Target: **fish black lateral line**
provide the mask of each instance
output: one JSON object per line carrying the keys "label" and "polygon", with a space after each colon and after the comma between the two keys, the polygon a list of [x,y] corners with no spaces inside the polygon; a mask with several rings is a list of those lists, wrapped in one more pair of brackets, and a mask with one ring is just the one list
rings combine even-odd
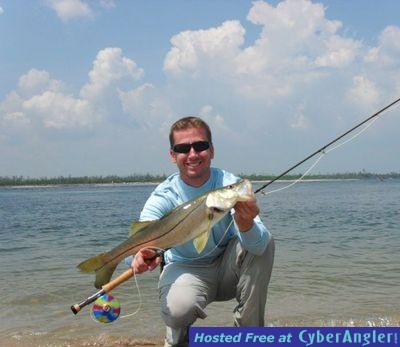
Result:
{"label": "fish black lateral line", "polygon": [[80,263],[77,267],[84,272],[96,272],[95,287],[99,289],[109,281],[117,265],[128,256],[133,255],[142,248],[154,247],[164,249],[179,245],[192,240],[197,253],[200,254],[206,246],[212,227],[224,217],[238,201],[254,201],[254,195],[251,183],[247,180],[242,180],[234,184],[207,192],[177,207],[160,219],[155,221],[137,222],[132,225],[131,236],[108,252],[101,253]]}
{"label": "fish black lateral line", "polygon": [[[262,193],[265,188],[281,178],[315,156],[320,153],[323,155],[327,152],[328,148],[332,146],[332,145],[362,126],[367,123],[381,115],[381,114],[397,104],[400,100],[400,98],[398,98],[375,113],[365,119],[361,122],[351,128],[311,154],[294,165],[277,176],[263,185],[254,192],[256,194],[261,192]],[[315,164],[321,159],[319,158]],[[312,168],[316,165],[314,165],[310,168]],[[300,178],[302,178],[306,175],[304,175]],[[306,171],[309,172],[310,170]]]}

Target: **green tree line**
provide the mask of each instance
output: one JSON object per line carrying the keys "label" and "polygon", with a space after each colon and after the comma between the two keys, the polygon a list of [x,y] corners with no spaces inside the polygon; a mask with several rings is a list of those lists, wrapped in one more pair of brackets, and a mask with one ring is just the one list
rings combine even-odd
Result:
{"label": "green tree line", "polygon": [[[21,176],[3,176],[5,177],[0,176],[0,186],[34,186],[57,185],[88,184],[112,184],[135,183],[157,183],[162,181],[166,178],[165,174],[161,175],[143,174],[134,174],[127,176],[119,176],[115,175],[101,176],[79,176],[75,177],[69,176],[32,178]],[[380,174],[362,171],[357,173],[314,174],[304,177],[305,180],[310,179],[378,179],[383,180],[391,178],[400,178],[400,173],[394,173],[396,172]],[[273,179],[277,176],[264,174],[257,174],[239,174],[240,177],[255,181],[268,181]],[[295,174],[282,177],[282,180],[294,180],[300,178],[303,174]]]}
{"label": "green tree line", "polygon": [[133,183],[148,183],[146,182],[154,183],[159,182],[165,179],[166,175],[155,175],[147,174],[141,175],[133,174],[135,175],[123,176],[112,175],[104,176],[79,176],[75,177],[69,176],[62,176],[47,178],[48,177],[32,178],[20,176],[4,177],[0,177],[0,186],[34,186],[55,185],[88,184],[110,184]]}

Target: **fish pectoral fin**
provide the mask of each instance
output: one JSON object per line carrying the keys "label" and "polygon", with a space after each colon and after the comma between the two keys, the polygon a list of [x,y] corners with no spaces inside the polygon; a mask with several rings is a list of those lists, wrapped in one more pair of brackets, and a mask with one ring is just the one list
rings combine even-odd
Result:
{"label": "fish pectoral fin", "polygon": [[109,257],[108,253],[101,253],[82,262],[77,266],[82,272],[88,272],[86,273],[94,272],[98,269],[104,266],[107,262]]}
{"label": "fish pectoral fin", "polygon": [[195,238],[193,241],[194,246],[199,254],[203,251],[206,245],[210,235],[210,230],[206,231],[208,232],[204,232]]}
{"label": "fish pectoral fin", "polygon": [[102,287],[102,286],[110,282],[113,272],[114,274],[115,269],[117,266],[117,264],[108,264],[96,271],[95,283],[94,284],[97,289],[103,288]]}
{"label": "fish pectoral fin", "polygon": [[131,236],[139,232],[148,226],[156,222],[157,221],[140,221],[132,223],[131,228],[129,234],[129,236]]}

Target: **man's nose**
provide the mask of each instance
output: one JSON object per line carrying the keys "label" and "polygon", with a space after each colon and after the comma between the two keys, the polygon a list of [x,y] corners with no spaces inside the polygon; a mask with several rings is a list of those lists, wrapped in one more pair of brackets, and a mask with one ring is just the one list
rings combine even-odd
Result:
{"label": "man's nose", "polygon": [[191,156],[197,156],[198,152],[197,153],[193,147],[191,147],[189,152],[188,155]]}

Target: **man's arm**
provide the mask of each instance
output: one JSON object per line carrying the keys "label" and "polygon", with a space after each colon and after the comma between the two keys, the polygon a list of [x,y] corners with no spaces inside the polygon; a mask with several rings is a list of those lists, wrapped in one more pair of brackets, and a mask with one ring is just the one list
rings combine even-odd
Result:
{"label": "man's arm", "polygon": [[260,211],[255,200],[248,202],[238,202],[234,207],[235,212],[233,217],[237,228],[239,232],[238,236],[244,248],[250,252],[259,255],[264,252],[271,238],[271,234],[258,216]]}
{"label": "man's arm", "polygon": [[237,226],[240,232],[245,232],[249,231],[252,227],[254,223],[254,218],[258,215],[260,211],[255,200],[254,201],[244,202],[238,202],[234,207],[235,212],[234,217]]}

